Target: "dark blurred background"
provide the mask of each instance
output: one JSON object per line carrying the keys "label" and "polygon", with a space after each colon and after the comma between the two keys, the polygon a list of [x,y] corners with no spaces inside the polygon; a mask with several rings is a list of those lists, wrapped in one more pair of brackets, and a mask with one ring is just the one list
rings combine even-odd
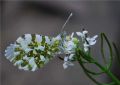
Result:
{"label": "dark blurred background", "polygon": [[[42,1],[36,0],[38,1],[30,0],[32,1],[16,0],[12,1],[9,0],[0,2],[2,11],[1,12],[2,17],[1,18],[2,22],[1,27],[2,25],[1,34],[2,34],[1,39],[2,54],[0,54],[2,66],[1,73],[1,84],[4,85],[96,85],[89,79],[88,79],[77,62],[75,62],[75,66],[64,70],[62,66],[63,62],[57,58],[55,58],[50,62],[43,68],[38,70],[35,72],[26,72],[22,70],[17,69],[17,67],[14,67],[4,56],[4,51],[7,46],[11,43],[12,43],[20,36],[26,33],[30,33],[34,34],[34,33],[51,36],[56,36],[61,30],[61,28],[64,23],[71,12],[73,13],[73,16],[68,23],[65,28],[65,29],[69,35],[72,32],[81,31],[83,28],[88,30],[91,35],[92,36],[96,34],[100,34],[101,32],[105,32],[111,40],[116,42],[119,46],[120,41],[119,36],[120,38],[119,32],[120,34],[119,28],[120,30],[120,1],[95,1],[97,0],[91,1],[85,1],[81,0],[75,1]],[[118,61],[116,59],[113,66],[111,70],[118,76],[116,77],[120,77],[120,68],[116,62]],[[96,56],[95,57],[100,61],[98,62],[102,62],[100,53],[98,49],[100,43],[99,43],[93,47],[94,53]],[[101,75],[97,79],[103,82],[108,82],[109,78],[105,75]],[[89,66],[90,69],[96,70],[97,69],[93,66]]]}

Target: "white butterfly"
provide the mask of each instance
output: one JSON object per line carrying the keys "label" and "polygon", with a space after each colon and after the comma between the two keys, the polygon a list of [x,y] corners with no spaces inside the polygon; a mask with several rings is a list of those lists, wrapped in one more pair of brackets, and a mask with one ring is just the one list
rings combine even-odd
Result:
{"label": "white butterfly", "polygon": [[[65,54],[64,60],[63,67],[66,68],[69,66],[73,66],[74,64],[72,62],[74,56],[75,58],[75,50],[77,47],[78,42],[79,44],[79,38],[78,40],[75,36],[74,38],[74,33],[71,33],[73,34],[67,36],[65,31],[64,33],[63,30],[63,29],[68,21],[72,15],[71,13],[70,15],[63,26],[62,29],[61,33],[58,36],[54,37],[45,36],[37,34],[25,34],[17,39],[13,44],[10,44],[5,51],[5,55],[7,59],[11,61],[16,67],[17,65],[19,69],[34,71],[42,67],[49,62],[52,58],[58,54]],[[96,40],[94,40],[98,37],[96,36],[92,38],[89,38],[85,37],[85,34],[87,34],[87,31],[82,31],[84,32],[76,32],[78,36],[80,36],[84,42],[84,38],[88,43],[89,41],[89,44],[85,42],[83,44],[85,51],[88,51],[88,48],[90,45],[94,45],[96,42]],[[89,46],[87,46],[88,44]]]}

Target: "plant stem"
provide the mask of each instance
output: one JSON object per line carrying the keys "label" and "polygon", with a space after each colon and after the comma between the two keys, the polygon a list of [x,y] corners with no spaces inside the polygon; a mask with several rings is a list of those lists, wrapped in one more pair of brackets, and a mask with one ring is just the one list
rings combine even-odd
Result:
{"label": "plant stem", "polygon": [[120,85],[120,81],[110,70],[105,68],[98,63],[96,62],[94,62],[97,66],[107,74],[117,85]]}

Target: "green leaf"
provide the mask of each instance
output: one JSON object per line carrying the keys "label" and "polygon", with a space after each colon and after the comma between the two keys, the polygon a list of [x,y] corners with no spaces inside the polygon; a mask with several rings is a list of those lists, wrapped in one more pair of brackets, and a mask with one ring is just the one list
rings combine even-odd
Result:
{"label": "green leaf", "polygon": [[89,78],[95,83],[98,85],[117,85],[113,82],[110,83],[106,84],[108,83],[104,84],[99,82],[91,75],[90,76],[91,73],[87,71],[83,64],[81,60],[78,61],[81,66],[82,67],[84,72],[87,76]]}
{"label": "green leaf", "polygon": [[119,65],[120,63],[120,55],[117,47],[115,43],[113,41],[113,46],[115,50],[116,55]]}
{"label": "green leaf", "polygon": [[105,57],[104,48],[104,39],[102,33],[101,35],[101,51],[102,57],[104,61],[105,65],[107,62]]}
{"label": "green leaf", "polygon": [[103,56],[103,59],[105,59],[104,51],[103,42],[104,44],[103,40],[105,40],[109,48],[110,56],[109,63],[107,63],[107,69],[110,69],[112,65],[113,59],[113,53],[111,44],[108,39],[104,33],[101,33],[101,52]]}
{"label": "green leaf", "polygon": [[117,85],[113,82],[112,82],[108,84],[103,84],[99,82],[91,75],[89,74],[92,74],[88,72],[84,66],[81,60],[81,59],[78,61],[80,65],[83,69],[83,70],[87,77],[91,79],[92,81],[98,85]]}

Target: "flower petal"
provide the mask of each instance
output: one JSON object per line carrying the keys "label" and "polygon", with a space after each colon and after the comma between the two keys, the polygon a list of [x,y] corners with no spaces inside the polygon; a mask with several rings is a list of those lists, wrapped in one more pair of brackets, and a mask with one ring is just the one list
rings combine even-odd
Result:
{"label": "flower petal", "polygon": [[88,33],[88,31],[84,30],[83,33],[84,35]]}
{"label": "flower petal", "polygon": [[64,60],[65,62],[68,61],[68,57],[64,57]]}
{"label": "flower petal", "polygon": [[66,69],[68,68],[68,66],[66,62],[63,63],[63,68]]}
{"label": "flower petal", "polygon": [[82,36],[84,35],[80,32],[76,32],[76,33],[78,36]]}
{"label": "flower petal", "polygon": [[74,54],[70,54],[69,59],[70,60],[72,60],[74,56]]}

